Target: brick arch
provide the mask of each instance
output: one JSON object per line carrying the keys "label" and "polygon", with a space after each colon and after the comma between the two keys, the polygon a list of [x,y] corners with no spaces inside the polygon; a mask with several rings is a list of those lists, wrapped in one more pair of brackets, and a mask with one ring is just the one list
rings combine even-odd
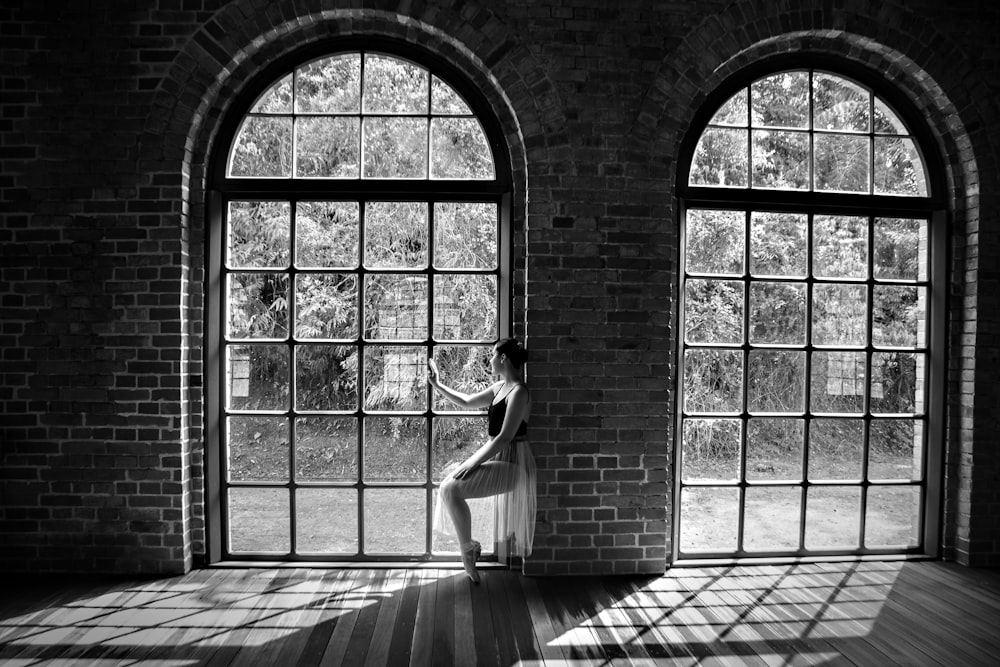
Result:
{"label": "brick arch", "polygon": [[267,12],[255,11],[253,0],[244,0],[226,6],[197,32],[173,62],[160,87],[142,137],[141,155],[181,162],[184,184],[193,193],[204,186],[207,156],[211,154],[220,123],[238,92],[269,61],[318,40],[367,34],[388,37],[419,46],[450,61],[483,93],[497,115],[509,149],[515,186],[515,210],[524,201],[527,178],[527,147],[546,150],[560,137],[565,137],[562,103],[553,84],[546,78],[539,78],[540,64],[514,33],[488,9],[479,9],[471,15],[423,7],[423,15],[408,16],[376,9],[321,9],[318,0],[309,3],[315,11],[290,18],[292,2],[269,6]]}
{"label": "brick arch", "polygon": [[[669,183],[676,183],[679,147],[707,96],[733,75],[752,64],[772,56],[796,52],[832,55],[885,74],[921,115],[935,142],[944,168],[951,237],[949,334],[947,379],[949,386],[946,429],[945,504],[942,536],[945,556],[967,564],[988,563],[997,556],[986,547],[976,548],[976,524],[969,516],[987,516],[994,491],[975,488],[975,481],[1000,475],[1000,461],[990,453],[998,431],[994,425],[972,418],[973,411],[1000,407],[1000,390],[976,372],[976,358],[996,358],[995,346],[984,349],[985,338],[1000,332],[1000,319],[980,304],[980,296],[1000,288],[1000,281],[978,271],[979,246],[1000,244],[993,231],[981,225],[981,212],[994,206],[998,187],[981,186],[982,182],[1000,180],[1000,170],[979,156],[996,154],[996,138],[989,135],[988,101],[975,99],[975,90],[988,90],[980,73],[972,69],[957,47],[923,19],[894,4],[883,4],[876,15],[842,14],[811,2],[792,12],[767,11],[759,1],[732,4],[727,12],[708,17],[660,67],[641,101],[630,131],[633,145],[649,151]],[[992,539],[985,527],[979,545]],[[912,35],[922,35],[921,43],[913,43]],[[977,468],[973,476],[970,460]]]}
{"label": "brick arch", "polygon": [[[202,374],[204,303],[200,288],[205,278],[206,193],[209,161],[223,121],[238,93],[268,62],[311,43],[338,37],[364,35],[388,37],[421,47],[448,60],[482,92],[496,114],[509,151],[514,188],[512,219],[515,230],[525,229],[528,180],[527,151],[542,161],[557,137],[565,137],[565,132],[552,132],[555,119],[566,118],[553,84],[537,74],[543,70],[515,34],[486,8],[470,14],[423,7],[423,15],[408,16],[374,9],[322,9],[320,1],[274,4],[259,12],[251,0],[242,0],[227,6],[205,23],[173,61],[158,90],[142,134],[139,155],[178,176],[182,198],[178,223],[183,241],[181,311],[182,323],[181,377],[182,483],[184,494],[185,567],[206,553],[205,511],[206,493],[203,466],[203,405],[200,385],[193,380]],[[311,12],[292,16],[304,3]],[[524,275],[523,259],[514,267]],[[524,306],[515,301],[515,313]]]}

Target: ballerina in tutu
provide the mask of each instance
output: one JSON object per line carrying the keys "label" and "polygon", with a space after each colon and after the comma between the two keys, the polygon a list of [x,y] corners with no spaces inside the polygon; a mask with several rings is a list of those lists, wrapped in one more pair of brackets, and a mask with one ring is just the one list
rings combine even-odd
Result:
{"label": "ballerina in tutu", "polygon": [[427,380],[431,386],[454,404],[464,407],[488,407],[488,440],[470,456],[447,474],[440,485],[439,498],[434,514],[435,530],[444,530],[443,508],[450,516],[459,541],[463,566],[470,579],[477,584],[481,581],[475,564],[481,552],[481,544],[472,538],[471,517],[468,499],[490,498],[493,502],[498,528],[497,540],[505,550],[509,540],[511,555],[528,556],[532,551],[536,501],[536,480],[534,460],[529,443],[525,438],[531,407],[529,391],[524,381],[523,367],[528,353],[517,339],[503,339],[495,345],[490,364],[492,372],[500,376],[500,380],[481,392],[468,395],[441,384],[437,367],[433,359],[429,359]]}

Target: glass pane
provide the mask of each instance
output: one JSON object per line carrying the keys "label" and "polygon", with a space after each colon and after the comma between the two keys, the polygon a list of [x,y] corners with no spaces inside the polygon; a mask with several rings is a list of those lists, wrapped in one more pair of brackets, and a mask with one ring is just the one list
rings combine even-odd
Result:
{"label": "glass pane", "polygon": [[694,343],[740,343],[743,339],[743,310],[744,288],[742,281],[733,281],[689,279],[685,282],[685,327],[686,341]]}
{"label": "glass pane", "polygon": [[296,278],[296,322],[295,335],[300,339],[352,339],[358,336],[358,282],[356,274],[299,274]]}
{"label": "glass pane", "polygon": [[427,423],[423,417],[368,417],[364,423],[364,472],[366,481],[383,482],[387,481],[423,483],[427,478]]}
{"label": "glass pane", "polygon": [[909,280],[925,280],[927,276],[928,248],[927,221],[917,219],[878,218],[875,222],[874,277],[879,278]]}
{"label": "glass pane", "polygon": [[289,74],[274,84],[263,93],[254,104],[250,111],[252,113],[273,114],[292,113],[292,75]]}
{"label": "glass pane", "polygon": [[471,115],[472,111],[465,102],[451,86],[444,82],[436,76],[431,76],[432,85],[431,110],[431,114],[442,114]]}
{"label": "glass pane", "polygon": [[865,88],[837,76],[816,72],[813,78],[813,127],[817,129],[868,132],[870,125],[870,94]]}
{"label": "glass pane", "polygon": [[689,185],[698,185],[730,187],[746,187],[748,183],[748,131],[714,128],[709,127],[703,133],[696,148],[689,176]]}
{"label": "glass pane", "polygon": [[866,334],[868,317],[867,300],[867,288],[863,285],[825,284],[815,284],[813,290],[813,321],[812,336],[814,345],[864,345],[867,339]]}
{"label": "glass pane", "polygon": [[907,419],[876,419],[871,422],[869,441],[868,479],[920,481],[923,474],[923,422]]}
{"label": "glass pane", "polygon": [[370,268],[422,268],[428,265],[428,241],[427,204],[422,202],[368,202],[365,206],[365,241],[364,264]]}
{"label": "glass pane", "polygon": [[871,411],[884,414],[924,414],[923,400],[925,369],[925,355],[921,354],[898,352],[877,352],[872,354],[872,388]]}
{"label": "glass pane", "polygon": [[751,350],[749,354],[748,383],[748,410],[755,412],[804,412],[805,353],[769,350]]}
{"label": "glass pane", "polygon": [[805,214],[792,214],[768,212],[753,212],[751,218],[751,273],[757,276],[805,276],[807,269],[807,220]]}
{"label": "glass pane", "polygon": [[693,209],[686,212],[685,242],[685,253],[686,269],[689,273],[742,274],[744,270],[745,214],[740,211]]}
{"label": "glass pane", "polygon": [[875,136],[874,141],[874,189],[876,194],[890,194],[924,196],[928,196],[926,177],[923,164],[915,142],[912,138]]}
{"label": "glass pane", "polygon": [[358,420],[353,417],[325,417],[301,417],[296,419],[295,447],[296,455],[296,480],[301,481],[331,481],[352,482],[358,479]]}
{"label": "glass pane", "polygon": [[346,54],[319,59],[298,68],[296,72],[295,91],[296,113],[356,113],[360,111],[361,75],[361,63],[360,54]]}
{"label": "glass pane", "polygon": [[289,477],[289,444],[290,438],[288,422],[286,417],[236,416],[227,418],[227,462],[228,480],[233,481],[287,481]]}
{"label": "glass pane", "polygon": [[834,351],[826,352],[817,351],[812,354],[811,375],[811,409],[815,412],[844,413],[859,413],[864,411],[865,373],[865,352]]}
{"label": "glass pane", "polygon": [[288,490],[283,488],[236,488],[228,488],[229,548],[230,552],[251,552],[255,551],[278,552],[288,552],[290,548],[290,511]]}
{"label": "glass pane", "polygon": [[868,136],[854,136],[816,132],[814,136],[814,181],[816,190],[861,193],[870,193],[870,140]]}
{"label": "glass pane", "polygon": [[743,89],[734,95],[724,104],[719,109],[710,121],[710,125],[724,125],[742,127],[747,127],[748,121],[748,98],[747,89]]}
{"label": "glass pane", "polygon": [[428,315],[428,300],[427,277],[409,274],[370,274],[365,276],[365,337],[369,339],[386,340],[422,340],[427,337]]}
{"label": "glass pane", "polygon": [[357,347],[349,345],[298,345],[296,349],[296,409],[301,410],[354,410],[357,406]]}
{"label": "glass pane", "polygon": [[228,177],[291,177],[292,139],[292,117],[274,117],[248,116],[244,120],[231,150]]}
{"label": "glass pane", "polygon": [[461,463],[477,450],[487,438],[484,417],[435,417],[433,421],[432,460],[432,482],[439,483],[450,468]]}
{"label": "glass pane", "polygon": [[434,292],[434,336],[436,340],[495,340],[498,334],[497,313],[498,296],[497,291],[497,277],[492,275],[454,275],[440,274],[435,277]]}
{"label": "glass pane", "polygon": [[737,350],[685,350],[684,361],[684,410],[690,412],[733,412],[742,410],[743,354]]}
{"label": "glass pane", "polygon": [[874,132],[884,134],[910,134],[905,125],[894,111],[883,101],[876,96],[874,99]]}
{"label": "glass pane", "polygon": [[247,339],[251,338],[264,339],[285,338],[288,333],[288,304],[289,276],[283,273],[242,273],[236,272],[226,275],[227,291],[227,336],[232,339]]}
{"label": "glass pane", "polygon": [[[490,367],[490,359],[492,355],[492,346],[440,345],[434,347],[433,357],[439,370],[442,383],[464,393],[475,394],[485,389],[493,382]],[[434,392],[433,406],[435,410],[451,411],[473,410],[469,408],[461,408]]]}
{"label": "glass pane", "polygon": [[681,490],[680,549],[685,552],[696,551],[729,551],[736,549],[739,509],[738,489],[732,488],[689,488]]}
{"label": "glass pane", "polygon": [[813,235],[813,272],[816,277],[833,278],[848,278],[865,279],[868,274],[868,218],[849,216],[816,216],[814,220]]}
{"label": "glass pane", "polygon": [[748,480],[760,481],[767,480],[798,480],[802,477],[803,421],[798,419],[776,418],[751,418],[748,423],[746,476]]}
{"label": "glass pane", "polygon": [[359,206],[357,202],[316,202],[298,202],[296,208],[296,264],[301,267],[354,268],[359,264]]}
{"label": "glass pane", "polygon": [[[496,541],[496,523],[495,504],[492,497],[468,500],[473,537],[482,543],[483,553],[487,554],[493,551],[492,546]],[[432,549],[437,554],[446,554],[458,556],[459,550],[459,543],[450,520],[446,518],[443,529],[432,531]],[[433,507],[437,505],[439,495],[436,488],[433,492]]]}
{"label": "glass pane", "polygon": [[758,344],[805,344],[806,292],[805,284],[796,283],[756,282],[750,284],[750,342]]}
{"label": "glass pane", "polygon": [[365,361],[365,393],[364,408],[368,410],[389,411],[399,410],[412,411],[422,411],[426,409],[427,390],[426,377],[427,349],[422,347],[379,347],[373,346],[368,348]]}
{"label": "glass pane", "polygon": [[752,130],[752,187],[772,189],[793,189],[804,190],[809,189],[809,134],[804,132],[789,132],[758,130]]}
{"label": "glass pane", "polygon": [[489,180],[494,178],[494,168],[491,149],[478,119],[472,118],[433,118],[431,122],[431,178],[445,179]]}
{"label": "glass pane", "polygon": [[234,201],[229,203],[227,267],[236,268],[285,268],[289,262],[290,210],[288,202],[278,201]]}
{"label": "glass pane", "polygon": [[926,306],[925,289],[920,287],[875,285],[873,295],[873,325],[872,340],[875,345],[886,346],[902,346],[911,347],[923,343],[923,329],[926,325]]}
{"label": "glass pane", "polygon": [[741,441],[741,421],[737,419],[703,419],[687,418],[683,423],[682,458],[682,478],[686,481],[698,480],[727,481],[735,481],[739,476]]}
{"label": "glass pane", "polygon": [[289,366],[288,347],[284,345],[231,345],[226,347],[227,361],[226,374],[227,396],[227,409],[236,410],[284,410],[288,409],[289,389]]}
{"label": "glass pane", "polygon": [[427,495],[423,489],[407,489],[365,489],[364,494],[364,549],[367,554],[421,554],[425,552],[425,531],[427,511]]}
{"label": "glass pane", "polygon": [[871,486],[868,491],[866,511],[865,542],[867,547],[917,547],[920,543],[920,521],[921,495],[919,487],[911,486],[894,487],[884,486]]}
{"label": "glass pane", "polygon": [[296,147],[296,177],[357,178],[359,174],[360,154],[360,141],[359,136],[360,120],[356,118],[334,117],[300,117],[295,119]]}
{"label": "glass pane", "polygon": [[863,436],[864,424],[862,419],[820,419],[812,420],[810,425],[809,440],[808,479],[812,481],[823,480],[860,480],[862,476],[863,455],[864,447]]}
{"label": "glass pane", "polygon": [[363,178],[427,178],[428,148],[427,144],[428,122],[426,118],[396,118],[366,117],[363,123]]}
{"label": "glass pane", "polygon": [[364,65],[363,107],[364,113],[428,113],[428,71],[416,65],[393,57],[365,54]]}
{"label": "glass pane", "polygon": [[315,553],[353,555],[358,553],[358,522],[357,491],[353,489],[314,489],[298,488],[296,492],[296,525],[297,553]]}
{"label": "glass pane", "polygon": [[754,127],[806,128],[809,124],[809,74],[806,70],[780,73],[758,80],[751,85],[751,122]]}
{"label": "glass pane", "polygon": [[498,260],[497,205],[493,203],[481,202],[469,203],[435,203],[434,208],[434,266],[440,268],[468,268],[491,269],[497,267]]}
{"label": "glass pane", "polygon": [[744,504],[744,549],[748,551],[765,551],[798,550],[801,519],[801,491],[797,488],[771,487],[751,487],[746,489]]}
{"label": "glass pane", "polygon": [[807,490],[807,499],[805,545],[807,549],[855,549],[859,546],[860,520],[860,487],[812,487]]}

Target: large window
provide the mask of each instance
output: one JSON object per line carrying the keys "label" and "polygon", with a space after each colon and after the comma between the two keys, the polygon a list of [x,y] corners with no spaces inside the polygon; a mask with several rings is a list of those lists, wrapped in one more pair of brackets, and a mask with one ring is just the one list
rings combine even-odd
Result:
{"label": "large window", "polygon": [[674,545],[676,559],[924,553],[936,520],[935,450],[941,409],[931,401],[939,381],[943,224],[931,192],[928,165],[907,122],[885,99],[854,79],[819,69],[798,68],[768,73],[731,92],[715,110],[692,148],[683,189],[680,377]]}
{"label": "large window", "polygon": [[432,403],[425,372],[428,355],[434,355],[448,384],[473,390],[486,385],[491,345],[509,330],[509,256],[506,221],[509,184],[504,159],[474,92],[456,88],[451,70],[386,51],[353,50],[304,59],[268,77],[232,128],[215,183],[212,283],[215,389],[210,430],[218,435],[215,456],[214,555],[218,558],[412,560],[454,555],[458,545],[431,534],[431,507],[444,468],[483,442],[484,425],[481,413],[455,411],[450,404]]}

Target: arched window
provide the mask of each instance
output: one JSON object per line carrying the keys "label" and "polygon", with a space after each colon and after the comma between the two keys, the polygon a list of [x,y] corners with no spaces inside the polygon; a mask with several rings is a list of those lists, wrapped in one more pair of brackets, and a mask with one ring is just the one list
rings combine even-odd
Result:
{"label": "arched window", "polygon": [[452,68],[430,56],[368,41],[338,43],[339,50],[301,54],[271,67],[237,107],[219,142],[226,150],[214,163],[209,322],[210,422],[211,514],[210,558],[413,560],[455,556],[458,546],[434,537],[430,528],[432,501],[445,466],[464,457],[482,440],[482,416],[431,399],[425,371],[429,354],[435,357],[448,384],[473,390],[487,382],[491,345],[510,330],[508,211],[511,173],[492,112]]}
{"label": "arched window", "polygon": [[862,72],[847,77],[834,68],[798,66],[748,74],[712,98],[682,161],[680,366],[675,493],[674,559],[816,556],[931,552],[936,544],[942,372],[944,223],[933,166],[913,128],[919,125],[873,86],[885,84]]}

